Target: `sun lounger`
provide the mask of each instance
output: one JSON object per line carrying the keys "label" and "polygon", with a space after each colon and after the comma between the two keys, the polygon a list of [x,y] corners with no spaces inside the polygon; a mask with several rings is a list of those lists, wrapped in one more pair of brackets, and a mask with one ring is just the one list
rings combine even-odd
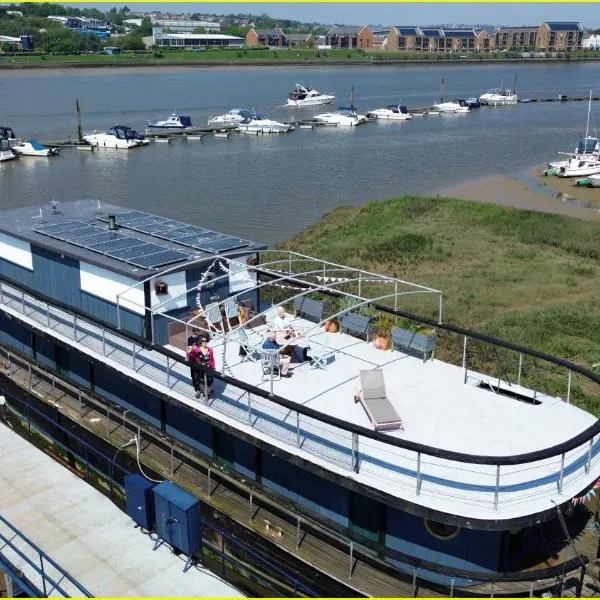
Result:
{"label": "sun lounger", "polygon": [[403,430],[402,421],[395,409],[387,397],[385,387],[382,369],[360,370],[361,389],[358,390],[355,396],[355,402],[360,402],[367,414],[371,422],[373,427],[376,431],[391,430],[398,429]]}

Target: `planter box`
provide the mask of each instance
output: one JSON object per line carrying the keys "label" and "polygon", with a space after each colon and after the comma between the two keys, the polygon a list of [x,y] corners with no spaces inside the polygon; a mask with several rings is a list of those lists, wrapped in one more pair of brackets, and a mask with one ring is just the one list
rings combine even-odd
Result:
{"label": "planter box", "polygon": [[429,336],[394,326],[392,329],[392,340],[393,348],[401,348],[415,351],[423,353],[423,360],[426,361],[428,352],[432,357],[436,346],[437,338],[435,334]]}

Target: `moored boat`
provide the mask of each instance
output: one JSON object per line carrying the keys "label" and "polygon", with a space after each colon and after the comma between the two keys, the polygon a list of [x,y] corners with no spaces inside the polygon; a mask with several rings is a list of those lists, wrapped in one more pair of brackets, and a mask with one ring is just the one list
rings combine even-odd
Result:
{"label": "moored boat", "polygon": [[359,114],[354,106],[350,106],[346,107],[339,107],[335,112],[323,113],[314,116],[314,120],[327,124],[346,127],[357,126],[366,123],[368,119],[365,115]]}
{"label": "moored boat", "polygon": [[17,154],[28,156],[48,157],[53,156],[59,156],[59,148],[45,146],[35,139],[32,139],[27,141],[21,142],[15,145],[12,150]]}
{"label": "moored boat", "polygon": [[0,137],[0,162],[12,160],[16,158],[17,156],[12,150],[9,145],[8,139]]}
{"label": "moored boat", "polygon": [[158,121],[152,124],[149,120],[147,123],[147,128],[166,129],[182,129],[191,128],[192,124],[191,117],[187,116],[179,115],[174,113],[165,120]]}
{"label": "moored boat", "polygon": [[134,130],[128,126],[116,125],[103,132],[96,132],[84,135],[83,138],[87,143],[94,147],[103,148],[107,148],[130,149],[144,144],[145,139]]}
{"label": "moored boat", "polygon": [[408,120],[413,118],[413,114],[410,114],[406,106],[402,105],[392,105],[370,111],[365,115],[370,118],[375,118],[385,120]]}
{"label": "moored boat", "polygon": [[595,157],[574,156],[568,160],[565,164],[559,167],[557,173],[558,177],[578,177],[597,174],[600,173],[600,161]]}
{"label": "moored boat", "polygon": [[515,91],[504,88],[496,88],[486,92],[479,97],[480,104],[490,106],[498,106],[513,105],[518,103],[518,97]]}

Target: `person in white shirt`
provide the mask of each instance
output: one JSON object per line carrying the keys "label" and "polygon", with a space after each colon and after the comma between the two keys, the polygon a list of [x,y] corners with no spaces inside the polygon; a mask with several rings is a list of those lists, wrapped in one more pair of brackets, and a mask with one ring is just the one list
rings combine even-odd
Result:
{"label": "person in white shirt", "polygon": [[272,325],[272,329],[276,332],[280,332],[288,330],[291,334],[292,324],[290,319],[285,315],[285,311],[283,307],[279,306],[276,310],[276,315],[273,320]]}

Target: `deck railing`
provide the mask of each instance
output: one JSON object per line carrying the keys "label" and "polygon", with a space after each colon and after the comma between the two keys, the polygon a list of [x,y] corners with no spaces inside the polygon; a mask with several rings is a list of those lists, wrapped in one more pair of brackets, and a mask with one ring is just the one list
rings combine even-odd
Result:
{"label": "deck railing", "polygon": [[[441,502],[451,493],[456,507],[473,503],[475,497],[479,506],[494,513],[537,498],[561,501],[561,494],[568,490],[563,502],[580,492],[592,482],[589,473],[600,457],[600,421],[596,422],[569,440],[538,451],[506,456],[475,455],[451,451],[397,438],[326,415],[219,372],[207,370],[220,382],[221,392],[207,404],[198,406],[208,421],[221,428],[225,422],[243,437],[260,438],[270,445],[275,452],[299,455],[309,470],[316,461],[325,461],[329,468],[351,471],[365,477],[357,481],[381,490],[391,505],[397,504],[399,495],[406,499],[428,496],[433,504]],[[190,405],[192,390],[189,384],[189,366],[182,355],[159,346],[148,347],[145,341],[19,286],[0,281],[0,303],[33,321],[43,331],[57,333],[106,359],[119,361],[119,372],[126,368],[144,385],[145,378],[153,381],[152,392],[181,397]],[[483,342],[489,347],[506,349],[519,354],[521,369],[525,358],[539,359],[567,370],[569,383],[575,373],[597,386],[600,381],[598,375],[578,365],[461,328],[426,319],[381,306],[380,310],[435,326],[440,330],[463,336],[465,345]],[[554,510],[549,508],[538,513],[540,518]],[[468,378],[473,375],[465,361],[465,373]],[[487,378],[491,388],[500,380]],[[568,382],[566,396],[569,400],[571,386]],[[459,515],[455,524],[464,524]],[[508,518],[504,523],[518,524]]]}

